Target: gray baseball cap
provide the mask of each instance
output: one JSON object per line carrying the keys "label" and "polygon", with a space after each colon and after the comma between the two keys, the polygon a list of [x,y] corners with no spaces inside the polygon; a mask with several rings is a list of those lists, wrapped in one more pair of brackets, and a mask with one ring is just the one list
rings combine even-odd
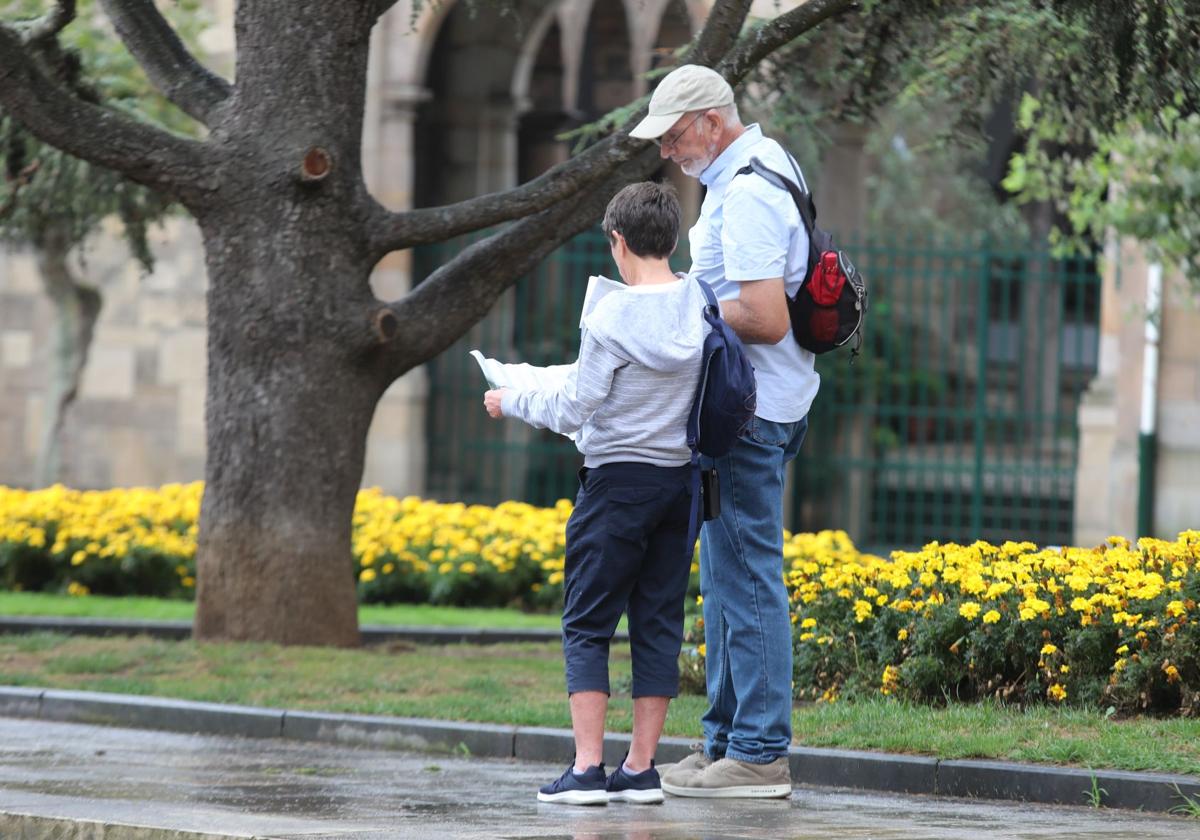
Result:
{"label": "gray baseball cap", "polygon": [[682,65],[666,75],[655,90],[649,104],[648,115],[630,131],[630,136],[641,139],[654,139],[660,137],[685,113],[721,107],[735,102],[733,90],[721,75],[710,68],[698,65]]}

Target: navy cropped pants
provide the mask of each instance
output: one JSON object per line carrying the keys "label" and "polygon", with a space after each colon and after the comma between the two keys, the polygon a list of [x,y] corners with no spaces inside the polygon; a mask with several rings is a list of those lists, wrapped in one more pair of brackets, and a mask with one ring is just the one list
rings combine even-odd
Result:
{"label": "navy cropped pants", "polygon": [[619,462],[581,470],[576,505],[567,525],[564,582],[563,642],[568,692],[597,691],[609,693],[608,663],[610,642],[622,613],[627,611],[632,657],[632,697],[655,696],[675,697],[678,692],[678,660],[683,634],[684,603],[694,548],[687,540],[691,500],[691,466],[659,467],[643,463]]}

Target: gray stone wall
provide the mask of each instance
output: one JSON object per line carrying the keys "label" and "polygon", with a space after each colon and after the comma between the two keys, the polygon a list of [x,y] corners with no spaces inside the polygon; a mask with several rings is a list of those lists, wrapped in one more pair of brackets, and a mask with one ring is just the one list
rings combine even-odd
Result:
{"label": "gray stone wall", "polygon": [[[194,480],[202,477],[204,450],[205,328],[205,278],[198,231],[185,219],[176,217],[150,235],[158,261],[154,273],[146,275],[130,257],[115,225],[100,231],[72,256],[77,276],[101,290],[104,303],[77,402],[67,414],[62,481],[77,487],[106,487]],[[32,254],[20,248],[0,251],[0,483],[25,487],[30,481],[44,431],[46,388],[52,341],[53,309],[43,294]]]}

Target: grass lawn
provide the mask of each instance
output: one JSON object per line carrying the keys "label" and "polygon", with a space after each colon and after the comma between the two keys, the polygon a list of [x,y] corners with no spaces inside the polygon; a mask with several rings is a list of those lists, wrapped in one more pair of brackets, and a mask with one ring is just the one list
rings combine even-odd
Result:
{"label": "grass lawn", "polygon": [[[560,650],[557,644],[421,646],[398,643],[360,650],[284,647],[265,644],[204,644],[135,638],[91,638],[46,634],[0,636],[0,684],[117,692],[284,708],[406,716],[568,728],[569,723]],[[882,698],[866,702],[802,706],[794,711],[796,742],[802,745],[890,751],[953,758],[991,758],[1103,768],[1200,774],[1200,721],[1193,719],[1106,719],[1102,712],[1041,708],[1025,712],[992,704],[931,708]],[[628,647],[616,644],[613,655],[610,730],[628,731],[631,724]],[[684,695],[672,703],[665,734],[699,738],[698,718],[706,705],[702,697]]]}
{"label": "grass lawn", "polygon": [[[80,597],[39,593],[0,592],[0,616],[92,617],[97,618],[192,621],[194,610],[193,602],[168,599],[94,596]],[[532,614],[513,609],[441,607],[422,604],[418,605],[359,606],[359,620],[361,625],[428,626],[516,629],[536,628],[559,629],[560,617],[556,614]]]}

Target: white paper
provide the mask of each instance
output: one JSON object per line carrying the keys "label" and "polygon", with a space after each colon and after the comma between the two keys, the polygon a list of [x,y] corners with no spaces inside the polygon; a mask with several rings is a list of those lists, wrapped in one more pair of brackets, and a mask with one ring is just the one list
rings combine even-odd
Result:
{"label": "white paper", "polygon": [[611,292],[624,290],[628,287],[623,283],[608,278],[602,275],[593,275],[588,277],[588,284],[583,303],[580,321],[580,328],[582,329],[586,316],[590,314],[601,298]]}
{"label": "white paper", "polygon": [[524,363],[502,363],[492,358],[484,357],[480,350],[470,350],[470,354],[479,365],[490,388],[511,388],[515,390],[533,390],[550,391],[561,387],[565,381],[570,365],[561,365],[542,367]]}

